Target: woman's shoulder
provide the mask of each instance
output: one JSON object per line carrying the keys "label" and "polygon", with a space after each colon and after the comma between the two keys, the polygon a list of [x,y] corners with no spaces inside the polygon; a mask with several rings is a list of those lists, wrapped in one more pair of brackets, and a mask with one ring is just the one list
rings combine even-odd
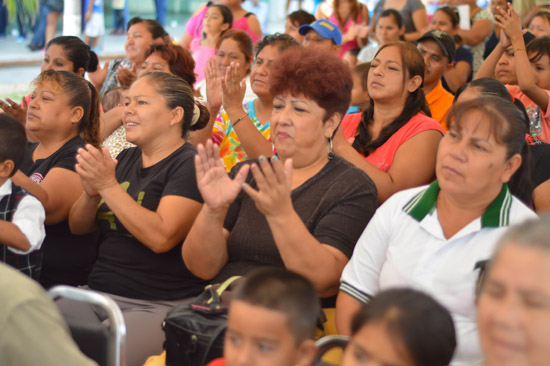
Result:
{"label": "woman's shoulder", "polygon": [[489,9],[481,9],[475,14],[474,15],[471,20],[474,22],[480,20],[489,20],[493,21],[494,19],[493,15]]}
{"label": "woman's shoulder", "polygon": [[510,216],[509,221],[510,225],[517,224],[522,222],[528,219],[538,218],[537,214],[533,210],[527,206],[520,200],[516,196],[511,195],[512,199],[512,202],[510,210]]}
{"label": "woman's shoulder", "polygon": [[319,179],[326,179],[331,186],[335,186],[344,191],[348,191],[354,187],[356,187],[361,191],[377,191],[374,183],[370,177],[365,172],[341,157],[335,156],[318,175],[319,175]]}
{"label": "woman's shoulder", "polygon": [[414,134],[428,130],[437,130],[443,134],[444,132],[441,126],[437,121],[430,117],[424,114],[419,112],[414,116],[404,125],[395,133],[407,134],[405,135]]}
{"label": "woman's shoulder", "polygon": [[404,7],[410,9],[411,12],[413,12],[420,9],[425,9],[425,7],[421,0],[407,0]]}

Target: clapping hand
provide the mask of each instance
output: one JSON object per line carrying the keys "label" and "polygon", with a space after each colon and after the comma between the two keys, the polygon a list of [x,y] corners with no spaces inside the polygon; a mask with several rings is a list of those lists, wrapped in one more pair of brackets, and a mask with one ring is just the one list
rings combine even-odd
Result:
{"label": "clapping hand", "polygon": [[206,86],[206,97],[209,108],[217,113],[221,107],[222,103],[222,76],[220,75],[218,66],[215,58],[213,57],[208,60],[207,65],[205,72]]}
{"label": "clapping hand", "polygon": [[249,169],[249,165],[243,165],[233,180],[230,178],[222,161],[219,156],[218,149],[220,148],[210,140],[208,140],[205,147],[200,143],[197,148],[198,153],[195,157],[195,164],[198,186],[206,206],[213,211],[225,210],[236,198],[239,193],[248,174]]}
{"label": "clapping hand", "polygon": [[229,67],[227,67],[225,75],[222,79],[222,89],[223,93],[222,100],[224,108],[227,111],[231,109],[235,109],[242,110],[242,106],[244,98],[246,91],[246,84],[239,74],[239,63],[232,62]]}
{"label": "clapping hand", "polygon": [[137,78],[136,65],[134,64],[133,63],[130,69],[121,66],[117,70],[116,78],[118,82],[121,86],[125,86],[129,87]]}
{"label": "clapping hand", "polygon": [[243,189],[254,201],[257,208],[266,218],[267,220],[283,216],[293,212],[293,208],[291,199],[292,165],[292,159],[287,159],[284,164],[275,155],[271,160],[271,165],[265,157],[261,156],[259,160],[259,165],[253,164],[251,169],[259,190],[256,190],[248,185],[244,185]]}
{"label": "clapping hand", "polygon": [[21,105],[8,98],[4,101],[0,100],[0,107],[4,112],[20,122],[24,127],[26,124],[26,118],[28,106],[25,98],[22,99]]}
{"label": "clapping hand", "polygon": [[514,11],[512,5],[508,3],[508,7],[506,8],[497,7],[497,11],[495,15],[495,24],[501,28],[501,34],[500,32],[501,40],[501,46],[505,49],[511,45],[517,43],[523,43],[523,35],[521,23],[521,19],[518,13]]}
{"label": "clapping hand", "polygon": [[75,168],[76,172],[80,175],[84,190],[90,196],[98,196],[102,191],[118,184],[115,174],[115,168],[117,164],[117,160],[112,158],[106,146],[102,151],[97,149],[88,143],[85,148],[78,149],[76,158],[77,162]]}

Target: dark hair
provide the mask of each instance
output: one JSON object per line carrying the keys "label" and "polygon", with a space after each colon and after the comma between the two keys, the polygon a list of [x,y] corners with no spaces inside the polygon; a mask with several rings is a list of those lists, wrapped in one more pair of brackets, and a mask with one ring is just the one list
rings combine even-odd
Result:
{"label": "dark hair", "polygon": [[403,20],[401,14],[398,10],[390,8],[385,10],[377,17],[376,24],[378,24],[378,20],[381,18],[389,17],[393,17],[393,18],[399,29],[403,26]]}
{"label": "dark hair", "polygon": [[338,57],[315,50],[307,49],[303,47],[293,47],[283,53],[273,64],[269,79],[271,96],[279,96],[287,92],[294,96],[302,95],[315,101],[319,106],[325,110],[325,121],[336,113],[340,113],[343,118],[351,102],[351,91],[353,87],[353,83],[349,66]]}
{"label": "dark hair", "polygon": [[[232,27],[233,21],[233,15],[231,10],[226,6],[222,4],[213,4],[208,7],[210,8],[218,8],[221,14],[223,19],[223,23],[221,24],[229,24],[229,26],[227,30],[223,31],[222,31],[221,35]],[[203,34],[204,36],[204,31]]]}
{"label": "dark hair", "polygon": [[263,48],[267,46],[277,46],[279,51],[282,52],[291,47],[300,46],[300,44],[294,38],[289,35],[276,32],[272,35],[266,35],[262,40],[257,43],[255,53],[256,58]]}
{"label": "dark hair", "polygon": [[99,95],[95,87],[88,81],[73,72],[63,71],[45,70],[32,82],[36,87],[44,82],[52,82],[58,85],[69,98],[69,108],[82,107],[84,112],[82,117],[78,124],[78,133],[84,141],[96,147],[100,146],[99,132],[100,124],[100,108]]}
{"label": "dark hair", "polygon": [[550,56],[550,36],[543,36],[541,37],[537,37],[530,41],[526,46],[526,52],[530,57],[529,61],[532,63],[538,62],[544,55]]}
{"label": "dark hair", "polygon": [[8,115],[4,113],[0,113],[0,163],[9,160],[13,161],[14,167],[9,176],[13,176],[23,162],[26,152],[26,147],[27,141],[25,129],[21,123]]}
{"label": "dark hair", "polygon": [[300,275],[280,267],[265,267],[252,272],[236,290],[231,301],[241,301],[250,305],[257,306],[284,313],[288,318],[288,324],[298,346],[305,340],[313,337],[319,315],[321,310],[319,298],[313,285],[307,279]]}
{"label": "dark hair", "polygon": [[[482,96],[491,96],[501,98],[506,101],[514,104],[522,116],[522,122],[525,124],[526,132],[529,131],[530,120],[524,105],[518,98],[512,98],[507,89],[500,81],[492,78],[480,78],[463,85],[457,90],[453,104],[457,102],[459,95],[467,89],[474,88],[478,90]],[[533,164],[530,152],[530,148],[527,142],[521,150],[522,164],[519,169],[515,172],[508,183],[511,193],[517,197],[527,205],[531,205],[534,185],[531,179]],[[447,122],[448,126],[451,121],[448,118]]]}
{"label": "dark hair", "polygon": [[532,200],[533,185],[531,180],[530,167],[530,151],[525,139],[525,137],[528,131],[529,121],[526,113],[521,111],[517,105],[501,97],[495,96],[482,96],[475,99],[455,104],[451,109],[447,118],[447,125],[450,127],[457,125],[460,129],[463,116],[467,113],[473,110],[481,112],[489,121],[489,130],[497,142],[506,146],[506,160],[516,154],[520,154],[522,158],[522,163],[510,180],[510,189],[512,193],[529,205]]}
{"label": "dark hair", "polygon": [[549,26],[550,28],[550,11],[547,9],[541,9],[534,14],[529,23],[529,27],[534,18],[539,17],[543,18]]}
{"label": "dark hair", "polygon": [[170,42],[170,36],[159,22],[155,20],[148,19],[144,19],[140,17],[134,17],[128,22],[127,27],[127,32],[131,26],[141,23],[144,23],[147,29],[152,36],[153,39],[162,38],[166,42]]}
{"label": "dark hair", "polygon": [[111,88],[105,92],[101,101],[101,104],[104,112],[107,112],[123,102],[122,94],[121,91],[128,90],[129,88],[125,86],[115,87]]}
{"label": "dark hair", "polygon": [[231,39],[237,42],[240,51],[244,54],[246,62],[252,63],[253,59],[253,41],[249,34],[244,31],[236,29],[229,29],[228,31],[224,32],[218,41],[216,48],[218,50],[225,39]]}
{"label": "dark hair", "polygon": [[[160,72],[151,72],[143,75],[139,79],[147,78],[149,83],[154,87],[157,92],[163,96],[167,107],[171,109],[182,107],[184,111],[184,116],[182,122],[182,137],[186,137],[188,132],[202,129],[207,125],[210,115],[206,107],[194,99],[192,87],[184,80],[178,76],[171,74]],[[197,121],[192,125],[196,105],[198,107],[200,114]]]}
{"label": "dark hair", "polygon": [[350,10],[349,14],[347,18],[343,18],[339,13],[338,9],[339,9],[340,0],[333,0],[333,13],[338,21],[338,27],[342,30],[345,28],[347,21],[351,19],[353,22],[357,22],[357,19],[360,13],[360,6],[357,0],[349,0],[350,6]]}
{"label": "dark hair", "polygon": [[413,289],[403,288],[396,288],[380,292],[362,307],[352,320],[352,334],[356,334],[361,328],[370,323],[383,323],[392,339],[404,346],[416,366],[447,366],[450,362],[457,344],[453,319],[447,310],[429,295]]}
{"label": "dark hair", "polygon": [[316,20],[315,16],[303,10],[298,10],[289,14],[287,17],[291,22],[293,25],[297,25],[299,26],[312,23]]}
{"label": "dark hair", "polygon": [[[445,13],[450,20],[453,28],[457,28],[459,26],[460,22],[460,16],[458,11],[455,7],[447,6],[443,6],[435,10],[438,11]],[[452,37],[459,46],[462,45],[463,41],[462,37],[457,33]]]}
{"label": "dark hair", "polygon": [[62,47],[68,60],[73,63],[73,72],[77,72],[81,68],[88,72],[95,72],[99,64],[98,57],[95,52],[91,51],[90,47],[83,42],[80,38],[73,36],[60,36],[50,40],[45,48],[47,49],[52,45],[58,45]]}
{"label": "dark hair", "polygon": [[197,78],[194,72],[195,66],[195,62],[189,51],[180,46],[177,46],[170,43],[166,43],[164,44],[152,44],[145,54],[145,60],[152,54],[157,52],[161,58],[167,61],[171,73],[180,77],[193,86]]}
{"label": "dark hair", "polygon": [[373,140],[369,130],[370,126],[373,122],[375,102],[371,96],[370,101],[370,107],[363,112],[361,121],[358,126],[356,138],[353,143],[353,147],[359,152],[366,156],[381,146],[397,131],[418,113],[422,112],[426,115],[431,117],[431,113],[427,104],[423,88],[424,73],[425,67],[423,58],[416,46],[412,43],[401,41],[391,42],[381,47],[376,54],[375,57],[383,50],[388,47],[397,47],[401,50],[403,70],[403,83],[408,79],[418,76],[422,77],[422,82],[420,86],[408,96],[402,111],[400,115],[391,123],[384,127],[381,131],[377,139]]}
{"label": "dark hair", "polygon": [[370,69],[371,65],[370,61],[356,65],[353,69],[353,72],[360,76],[361,80],[361,85],[362,89],[366,91],[368,87],[368,73]]}

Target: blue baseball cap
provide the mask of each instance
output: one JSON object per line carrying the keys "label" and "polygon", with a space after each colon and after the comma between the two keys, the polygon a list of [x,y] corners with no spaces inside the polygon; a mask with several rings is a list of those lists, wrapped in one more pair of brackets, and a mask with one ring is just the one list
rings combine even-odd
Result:
{"label": "blue baseball cap", "polygon": [[309,25],[304,25],[300,26],[299,31],[299,35],[305,36],[307,32],[312,29],[316,31],[320,36],[326,39],[330,39],[337,45],[342,45],[342,34],[338,27],[333,23],[325,19],[321,19],[316,21]]}

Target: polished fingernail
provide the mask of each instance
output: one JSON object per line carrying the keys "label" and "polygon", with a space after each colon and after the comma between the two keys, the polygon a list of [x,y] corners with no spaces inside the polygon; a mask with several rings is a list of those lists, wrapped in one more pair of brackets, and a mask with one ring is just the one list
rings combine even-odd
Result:
{"label": "polished fingernail", "polygon": [[275,162],[277,162],[279,159],[276,155],[272,157],[272,161]]}
{"label": "polished fingernail", "polygon": [[260,162],[265,162],[266,160],[265,155],[264,157],[263,155],[259,157]]}
{"label": "polished fingernail", "polygon": [[242,185],[242,189],[246,189],[247,185],[248,184],[244,183]]}

